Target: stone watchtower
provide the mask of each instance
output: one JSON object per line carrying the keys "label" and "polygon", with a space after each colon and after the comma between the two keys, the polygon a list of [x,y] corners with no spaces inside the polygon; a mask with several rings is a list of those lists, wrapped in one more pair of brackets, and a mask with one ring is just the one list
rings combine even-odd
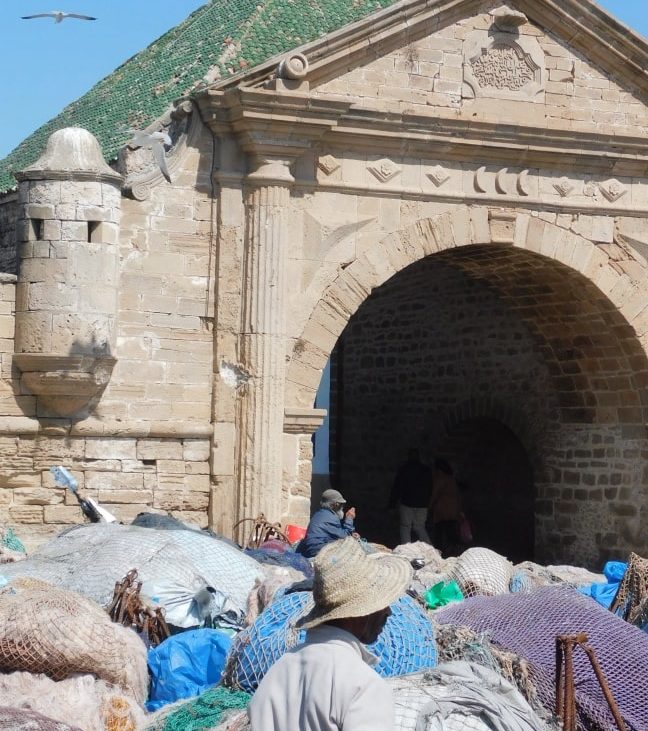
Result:
{"label": "stone watchtower", "polygon": [[114,363],[119,275],[119,232],[122,177],[105,163],[98,140],[82,128],[66,128],[52,134],[44,152],[35,163],[16,175],[20,185],[19,266],[16,299],[15,347],[14,363],[21,372],[21,386],[38,397],[38,416],[84,416],[108,383]]}

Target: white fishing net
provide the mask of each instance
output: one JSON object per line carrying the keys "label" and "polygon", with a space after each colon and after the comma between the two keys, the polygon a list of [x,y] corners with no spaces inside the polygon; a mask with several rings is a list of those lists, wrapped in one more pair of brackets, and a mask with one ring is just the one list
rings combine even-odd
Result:
{"label": "white fishing net", "polygon": [[394,731],[542,731],[547,728],[516,688],[491,669],[475,664],[461,661],[445,663],[432,670],[388,680],[394,694],[395,708],[395,718]]}
{"label": "white fishing net", "polygon": [[0,706],[0,731],[83,731],[77,726],[72,726],[62,722],[54,720],[36,712],[12,707]]}
{"label": "white fishing net", "polygon": [[487,548],[476,547],[468,549],[458,557],[447,573],[448,580],[456,581],[465,597],[478,596],[482,595],[491,596],[508,593],[513,566],[508,560],[499,554]]}
{"label": "white fishing net", "polygon": [[77,675],[57,682],[43,674],[34,674],[27,672],[15,672],[0,675],[0,706],[8,706],[37,712],[57,721],[77,726],[84,731],[134,731],[142,725],[146,715],[133,698],[120,689],[89,674]]}
{"label": "white fishing net", "polygon": [[116,582],[121,581],[130,570],[137,569],[139,580],[153,585],[159,580],[189,587],[210,586],[226,594],[230,602],[242,619],[245,614],[247,597],[257,578],[264,577],[259,564],[232,545],[199,531],[181,530],[161,530],[114,524],[93,524],[81,526],[58,536],[41,547],[26,560],[3,568],[3,574],[8,578],[15,576],[30,576],[79,593],[105,607],[111,602]]}

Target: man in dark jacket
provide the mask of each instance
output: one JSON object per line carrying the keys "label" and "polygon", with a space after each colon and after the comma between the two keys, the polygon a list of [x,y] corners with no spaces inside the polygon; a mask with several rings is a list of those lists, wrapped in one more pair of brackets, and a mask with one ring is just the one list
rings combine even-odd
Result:
{"label": "man in dark jacket", "polygon": [[319,509],[315,512],[310,521],[305,536],[298,545],[297,551],[309,559],[315,557],[323,547],[329,543],[354,534],[355,507],[350,508],[345,513],[344,508],[346,501],[338,490],[328,489],[322,493]]}
{"label": "man in dark jacket", "polygon": [[432,470],[421,462],[418,448],[409,449],[407,461],[398,469],[392,491],[390,505],[394,507],[399,504],[400,544],[409,543],[412,539],[412,532],[416,533],[417,539],[432,543],[426,528],[426,523],[433,482]]}

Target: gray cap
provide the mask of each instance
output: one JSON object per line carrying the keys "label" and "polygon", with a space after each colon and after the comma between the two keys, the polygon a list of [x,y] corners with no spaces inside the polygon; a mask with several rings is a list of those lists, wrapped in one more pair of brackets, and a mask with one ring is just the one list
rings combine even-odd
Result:
{"label": "gray cap", "polygon": [[322,493],[321,500],[321,504],[326,504],[345,503],[347,502],[339,491],[334,489],[327,489]]}

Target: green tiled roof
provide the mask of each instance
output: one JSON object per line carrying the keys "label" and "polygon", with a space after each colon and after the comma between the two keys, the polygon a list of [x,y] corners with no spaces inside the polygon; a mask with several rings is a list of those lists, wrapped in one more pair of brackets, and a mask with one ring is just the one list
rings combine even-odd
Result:
{"label": "green tiled roof", "polygon": [[393,4],[397,0],[211,0],[144,50],[134,56],[27,138],[0,163],[0,193],[17,185],[12,173],[28,166],[38,158],[52,132],[67,126],[82,126],[98,137],[107,161],[114,160],[125,139],[119,129],[127,126],[143,128],[162,115],[174,100],[204,86],[207,71],[211,80],[222,79],[257,65],[274,56],[316,39],[375,11]]}

